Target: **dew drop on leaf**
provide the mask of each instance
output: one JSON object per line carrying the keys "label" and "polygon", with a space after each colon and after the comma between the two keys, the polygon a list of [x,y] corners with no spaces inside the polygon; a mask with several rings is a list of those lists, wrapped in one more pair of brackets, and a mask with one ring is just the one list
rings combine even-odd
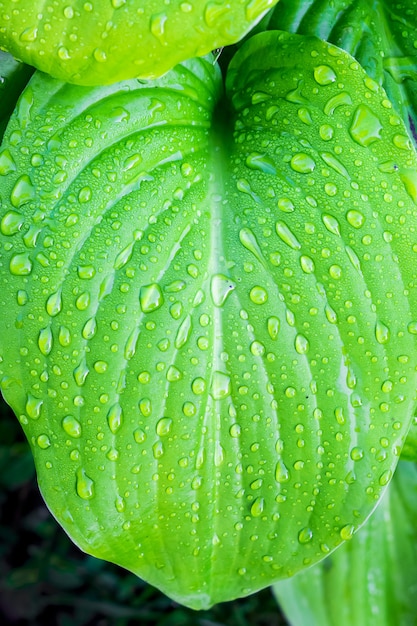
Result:
{"label": "dew drop on leaf", "polygon": [[33,265],[29,255],[29,253],[18,253],[13,256],[10,261],[9,267],[11,274],[18,276],[25,276],[30,274],[32,270]]}
{"label": "dew drop on leaf", "polygon": [[81,424],[73,415],[68,415],[63,418],[62,422],[62,426],[67,435],[73,438],[80,438],[82,434],[82,429]]}
{"label": "dew drop on leaf", "polygon": [[88,476],[83,468],[78,468],[76,475],[76,490],[79,497],[85,500],[93,499],[94,495],[94,481]]}
{"label": "dew drop on leaf", "polygon": [[139,295],[139,299],[141,308],[144,313],[149,313],[154,311],[161,307],[164,302],[163,294],[162,294],[160,286],[156,283],[152,283],[141,287]]}

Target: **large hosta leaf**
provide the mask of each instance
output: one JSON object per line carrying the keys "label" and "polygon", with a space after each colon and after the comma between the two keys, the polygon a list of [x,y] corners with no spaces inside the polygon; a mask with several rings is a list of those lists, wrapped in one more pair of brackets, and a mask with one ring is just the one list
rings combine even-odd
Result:
{"label": "large hosta leaf", "polygon": [[417,141],[416,127],[417,119],[417,0],[336,0],[332,2],[325,2],[321,0],[282,0],[270,16],[269,28],[279,28],[306,35],[315,35],[329,41],[351,53],[377,82],[385,87],[390,98],[400,112],[410,131]]}
{"label": "large hosta leaf", "polygon": [[364,527],[347,543],[318,565],[300,573],[290,580],[281,581],[274,586],[274,591],[292,626],[415,626],[417,619],[416,597],[417,588],[417,470],[414,464],[401,462],[389,487],[376,511]]}
{"label": "large hosta leaf", "polygon": [[83,85],[103,85],[134,77],[148,78],[161,76],[179,62],[191,57],[207,54],[212,49],[236,42],[257,23],[268,9],[279,0],[193,0],[189,2],[181,0],[92,0],[0,0],[0,46],[24,62],[67,82]]}
{"label": "large hosta leaf", "polygon": [[7,131],[0,155],[1,188],[1,386],[32,444],[42,491],[51,510],[77,544],[90,553],[123,565],[184,603],[197,608],[255,591],[324,557],[365,521],[391,477],[412,417],[416,384],[415,256],[417,252],[415,156],[404,127],[383,92],[347,54],[316,39],[266,32],[250,41],[233,60],[223,96],[219,71],[210,59],[189,61],[154,83],[127,82],[96,89],[76,88],[36,74],[21,98]]}

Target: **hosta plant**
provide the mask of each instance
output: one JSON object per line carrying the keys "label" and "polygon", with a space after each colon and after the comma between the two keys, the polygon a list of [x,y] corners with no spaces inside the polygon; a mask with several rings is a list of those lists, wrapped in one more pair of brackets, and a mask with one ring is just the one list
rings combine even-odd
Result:
{"label": "hosta plant", "polygon": [[[127,568],[194,609],[248,594],[321,561],[365,523],[391,481],[415,411],[417,308],[415,259],[417,254],[417,160],[412,138],[414,105],[404,84],[391,83],[385,66],[373,71],[368,57],[340,41],[326,42],[322,31],[297,35],[303,4],[281,2],[264,23],[275,29],[250,37],[221,69],[214,55],[187,60],[156,80],[131,79],[95,87],[74,86],[37,71],[19,98],[0,147],[0,308],[0,385],[32,445],[41,492],[55,517],[81,549]],[[370,49],[385,51],[378,22]],[[408,438],[408,456],[414,457],[414,438]],[[343,2],[345,19],[353,8]]]}

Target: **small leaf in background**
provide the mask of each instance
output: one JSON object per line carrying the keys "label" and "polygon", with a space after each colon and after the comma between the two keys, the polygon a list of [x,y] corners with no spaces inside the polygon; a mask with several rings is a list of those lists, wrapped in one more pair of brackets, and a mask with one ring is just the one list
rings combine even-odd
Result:
{"label": "small leaf in background", "polygon": [[211,58],[188,61],[155,82],[126,81],[110,87],[84,88],[64,84],[37,72],[21,96],[0,150],[2,215],[1,219],[0,370],[2,391],[22,424],[34,453],[40,487],[52,512],[81,549],[130,569],[181,603],[198,608],[254,592],[323,558],[364,523],[392,476],[413,415],[416,381],[415,309],[416,195],[413,174],[417,161],[405,128],[385,94],[350,55],[317,39],[279,33],[263,33],[251,39],[232,60],[223,96],[221,74]]}
{"label": "small leaf in background", "polygon": [[75,0],[57,3],[50,0],[0,0],[0,46],[22,61],[66,82],[87,85],[103,85],[134,77],[151,78],[161,76],[179,62],[192,57],[205,55],[213,49],[236,42],[248,32],[278,0],[217,1],[207,0],[193,0],[189,2],[181,0],[147,0],[138,4],[137,0],[94,0],[90,2],[79,2]]}
{"label": "small leaf in background", "polygon": [[326,40],[344,49],[357,59],[371,77],[384,87],[390,99],[401,115],[411,135],[417,143],[417,0],[383,0],[376,3],[372,0],[337,0],[333,2],[323,2],[319,0],[283,0],[268,15],[268,28],[286,30],[305,35],[314,35]]}
{"label": "small leaf in background", "polygon": [[281,581],[274,586],[274,592],[291,625],[297,626],[413,626],[416,622],[415,600],[417,593],[417,468],[415,464],[401,462],[379,506],[365,525],[352,539],[319,564],[287,580]]}

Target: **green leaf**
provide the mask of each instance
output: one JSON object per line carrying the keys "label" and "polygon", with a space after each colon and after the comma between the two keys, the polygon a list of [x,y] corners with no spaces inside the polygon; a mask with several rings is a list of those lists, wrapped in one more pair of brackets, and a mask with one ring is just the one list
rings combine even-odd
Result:
{"label": "green leaf", "polygon": [[22,91],[26,85],[33,72],[33,69],[17,61],[10,55],[4,52],[0,51],[0,142],[1,140],[9,118]]}
{"label": "green leaf", "polygon": [[281,581],[274,586],[274,592],[289,621],[292,626],[355,626],[359,625],[376,626],[410,626],[416,623],[417,537],[417,469],[415,464],[401,462],[378,508],[363,528],[348,542],[319,564],[285,581]]}
{"label": "green leaf", "polygon": [[393,473],[413,414],[416,383],[415,300],[416,213],[414,176],[417,160],[403,126],[383,92],[349,55],[316,39],[265,32],[249,41],[232,61],[224,96],[220,72],[210,59],[190,60],[155,82],[132,81],[101,88],[73,87],[37,73],[20,99],[1,149],[0,382],[5,397],[16,413],[33,448],[40,487],[53,514],[82,549],[130,569],[182,603],[198,608],[253,592],[324,557],[366,520]]}
{"label": "green leaf", "polygon": [[354,56],[365,69],[367,73],[386,89],[389,97],[402,116],[411,134],[417,142],[417,0],[384,0],[376,2],[372,0],[336,0],[332,2],[324,2],[320,0],[282,0],[272,12],[268,27],[272,29],[277,28],[306,35],[314,35],[326,40],[344,49]]}
{"label": "green leaf", "polygon": [[414,417],[402,449],[401,454],[401,459],[409,461],[417,462],[417,417]]}
{"label": "green leaf", "polygon": [[81,85],[105,85],[133,77],[150,78],[159,77],[178,63],[192,57],[205,55],[214,49],[236,42],[248,32],[278,0],[195,0],[191,2],[180,0],[149,0],[139,3],[135,0],[105,0],[56,2],[51,0],[0,0],[0,47],[19,59],[63,81]]}

